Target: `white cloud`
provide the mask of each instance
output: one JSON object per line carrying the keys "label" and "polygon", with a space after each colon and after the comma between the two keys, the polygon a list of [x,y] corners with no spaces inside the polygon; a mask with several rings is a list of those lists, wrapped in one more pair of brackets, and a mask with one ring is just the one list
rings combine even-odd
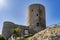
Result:
{"label": "white cloud", "polygon": [[0,32],[0,34],[1,34],[1,33]]}

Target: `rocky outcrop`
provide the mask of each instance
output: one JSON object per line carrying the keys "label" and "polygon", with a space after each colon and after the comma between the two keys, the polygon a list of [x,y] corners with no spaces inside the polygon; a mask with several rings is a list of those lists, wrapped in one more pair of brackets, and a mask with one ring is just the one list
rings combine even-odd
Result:
{"label": "rocky outcrop", "polygon": [[54,27],[52,28],[48,28],[39,32],[32,37],[31,40],[60,40],[60,27]]}

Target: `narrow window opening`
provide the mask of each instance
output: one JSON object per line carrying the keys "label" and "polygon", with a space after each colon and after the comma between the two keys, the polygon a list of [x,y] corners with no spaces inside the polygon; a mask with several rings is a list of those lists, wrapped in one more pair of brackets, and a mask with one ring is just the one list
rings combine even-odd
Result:
{"label": "narrow window opening", "polygon": [[38,17],[38,14],[37,15]]}
{"label": "narrow window opening", "polygon": [[28,34],[28,30],[25,30],[25,34]]}
{"label": "narrow window opening", "polygon": [[37,26],[39,26],[39,23],[37,23]]}

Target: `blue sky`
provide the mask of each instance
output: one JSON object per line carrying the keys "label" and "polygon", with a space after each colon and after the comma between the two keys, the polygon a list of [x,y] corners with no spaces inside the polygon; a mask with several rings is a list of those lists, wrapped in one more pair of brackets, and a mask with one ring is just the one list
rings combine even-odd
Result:
{"label": "blue sky", "polygon": [[16,24],[22,25],[26,25],[26,19],[27,7],[31,4],[35,4],[33,3],[37,4],[35,3],[42,4],[45,6],[46,20],[46,25],[48,26],[54,24],[60,23],[60,0],[0,0],[0,34],[2,31],[3,23],[4,21],[8,21],[12,22]]}

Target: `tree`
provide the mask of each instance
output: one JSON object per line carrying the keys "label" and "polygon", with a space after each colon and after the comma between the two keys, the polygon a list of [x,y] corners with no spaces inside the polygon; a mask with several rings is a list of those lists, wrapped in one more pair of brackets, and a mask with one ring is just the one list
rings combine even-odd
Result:
{"label": "tree", "polygon": [[17,35],[18,38],[19,36],[21,40],[21,33],[20,35],[21,30],[20,27],[15,27],[17,28],[12,28],[12,33]]}
{"label": "tree", "polygon": [[5,39],[1,34],[0,36],[0,40],[5,40]]}
{"label": "tree", "polygon": [[17,28],[12,28],[12,33],[18,35],[19,35],[21,29],[19,28],[21,27],[15,27]]}

